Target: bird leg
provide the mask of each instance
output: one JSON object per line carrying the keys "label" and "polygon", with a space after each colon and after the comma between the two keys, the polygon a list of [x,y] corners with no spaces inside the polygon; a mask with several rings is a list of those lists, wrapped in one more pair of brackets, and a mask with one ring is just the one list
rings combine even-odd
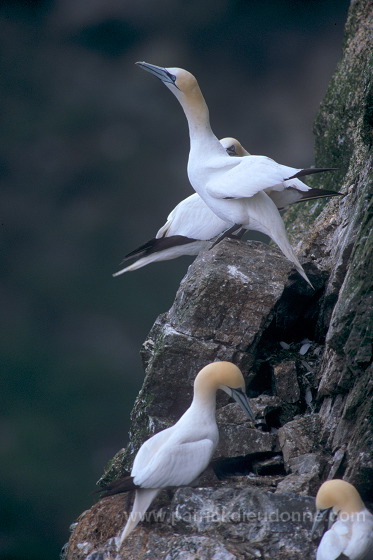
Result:
{"label": "bird leg", "polygon": [[225,238],[237,239],[241,239],[243,236],[246,230],[239,225],[240,224],[235,224],[235,225],[228,229],[223,232],[211,246],[210,249],[211,249]]}

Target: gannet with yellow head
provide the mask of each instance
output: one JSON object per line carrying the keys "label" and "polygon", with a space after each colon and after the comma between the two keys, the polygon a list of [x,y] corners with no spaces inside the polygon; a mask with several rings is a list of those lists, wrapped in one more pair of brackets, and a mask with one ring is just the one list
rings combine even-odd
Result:
{"label": "gannet with yellow head", "polygon": [[312,535],[329,509],[337,516],[337,520],[323,536],[318,548],[316,558],[318,560],[336,560],[342,555],[350,560],[373,560],[373,515],[368,511],[355,487],[346,481],[339,479],[325,481],[318,491],[316,498],[317,515],[312,530]]}
{"label": "gannet with yellow head", "polygon": [[264,189],[282,190],[288,180],[297,185],[302,182],[295,175],[306,174],[305,170],[284,166],[264,156],[239,157],[231,158],[212,131],[210,125],[208,108],[196,79],[190,72],[179,68],[164,68],[144,62],[137,62],[139,66],[158,77],[176,97],[182,106],[188,122],[190,141],[190,150],[188,164],[188,177],[194,189],[214,213],[224,221],[246,229],[254,229],[268,235],[275,242],[305,280],[310,283],[302,267],[289,242],[282,219],[275,204]]}
{"label": "gannet with yellow head", "polygon": [[[246,230],[242,228],[236,228],[220,219],[205,203],[198,194],[194,193],[180,202],[169,214],[166,222],[158,231],[156,236],[125,256],[123,262],[133,259],[137,259],[134,263],[113,274],[115,277],[127,272],[136,270],[153,262],[168,260],[187,255],[193,256],[208,248],[214,238],[223,234],[235,238],[241,238]],[[282,210],[291,204],[321,197],[338,195],[339,193],[322,189],[312,189],[304,184],[308,190],[304,191],[289,187],[281,191],[266,191],[277,207]],[[220,142],[230,156],[235,157],[251,156],[236,138],[227,137],[220,140]]]}
{"label": "gannet with yellow head", "polygon": [[219,439],[218,429],[215,418],[216,408],[216,392],[220,389],[224,391],[236,401],[254,423],[254,419],[245,390],[245,381],[239,368],[230,362],[222,361],[208,364],[197,375],[194,382],[194,394],[192,403],[176,424],[154,435],[141,446],[134,460],[130,480],[115,481],[104,490],[105,495],[126,491],[131,488],[136,488],[135,499],[131,513],[120,537],[119,548],[143,517],[152,502],[162,488],[173,486],[184,486],[193,483],[209,464]]}
{"label": "gannet with yellow head", "polygon": [[[279,210],[284,210],[289,206],[296,203],[328,197],[335,196],[343,196],[343,194],[336,191],[318,188],[312,188],[301,181],[291,181],[287,180],[282,184],[280,190],[278,184],[275,188],[271,187],[264,189]],[[243,157],[251,155],[241,144],[237,139],[230,137],[219,140],[230,156]],[[302,176],[320,172],[332,170],[332,168],[312,168],[305,169],[297,173],[292,179]]]}
{"label": "gannet with yellow head", "polygon": [[[112,275],[115,277],[130,271],[136,270],[153,262],[173,259],[185,255],[194,256],[209,246],[212,240],[227,230],[231,229],[234,224],[223,221],[208,207],[198,194],[194,193],[180,202],[169,214],[166,222],[158,231],[156,236],[126,255],[123,262],[131,259],[138,258],[135,262]],[[227,151],[231,150],[234,156],[232,138],[225,138],[220,141],[227,143]],[[241,231],[230,235],[234,237],[242,237],[245,231],[240,228],[232,228]]]}

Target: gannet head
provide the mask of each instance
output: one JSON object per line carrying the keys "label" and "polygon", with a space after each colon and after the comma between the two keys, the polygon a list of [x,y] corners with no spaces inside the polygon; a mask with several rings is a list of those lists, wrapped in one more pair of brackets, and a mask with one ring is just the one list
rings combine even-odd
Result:
{"label": "gannet head", "polygon": [[320,510],[332,508],[336,514],[340,511],[348,513],[354,513],[360,511],[365,508],[364,504],[356,488],[351,484],[344,480],[338,479],[333,479],[323,483],[319,489],[316,498],[316,508]]}
{"label": "gannet head", "polygon": [[191,93],[195,88],[199,88],[196,78],[189,72],[180,68],[164,68],[144,62],[135,62],[141,68],[149,72],[157,77],[175,94],[176,94],[175,88],[185,94]]}
{"label": "gannet head", "polygon": [[228,137],[221,139],[220,142],[230,156],[242,157],[250,155],[243,147],[240,142],[236,139],[231,137]]}
{"label": "gannet head", "polygon": [[333,512],[337,514],[341,512],[351,514],[363,510],[365,506],[358,492],[354,486],[346,481],[339,479],[334,479],[324,482],[320,487],[316,496],[316,502],[317,514],[312,528],[311,535],[314,533],[329,509],[333,508]]}
{"label": "gannet head", "polygon": [[211,363],[204,367],[198,374],[194,383],[194,390],[195,394],[204,395],[208,396],[216,393],[219,388],[224,391],[236,401],[251,420],[255,423],[255,419],[250,407],[248,399],[246,395],[245,382],[242,374],[238,367],[229,362],[223,361]]}

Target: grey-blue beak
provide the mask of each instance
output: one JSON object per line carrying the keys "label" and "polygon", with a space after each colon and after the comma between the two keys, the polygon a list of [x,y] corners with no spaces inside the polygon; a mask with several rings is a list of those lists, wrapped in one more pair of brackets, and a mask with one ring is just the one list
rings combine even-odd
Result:
{"label": "grey-blue beak", "polygon": [[138,66],[154,75],[158,78],[165,83],[171,83],[177,87],[175,83],[177,77],[172,74],[165,68],[164,68],[144,62],[135,62]]}
{"label": "grey-blue beak", "polygon": [[330,509],[323,509],[325,510],[321,510],[317,511],[313,525],[311,531],[310,537],[313,538],[314,534],[318,528],[325,518],[329,510]]}
{"label": "grey-blue beak", "polygon": [[255,424],[255,418],[250,406],[249,401],[246,395],[241,388],[235,389],[236,388],[227,387],[229,388],[231,397],[238,403],[241,408],[254,424]]}

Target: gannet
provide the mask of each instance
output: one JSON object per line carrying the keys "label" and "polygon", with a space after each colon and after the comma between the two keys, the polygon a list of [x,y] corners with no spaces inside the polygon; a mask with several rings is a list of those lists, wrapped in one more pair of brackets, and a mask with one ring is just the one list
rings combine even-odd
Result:
{"label": "gannet", "polygon": [[190,141],[190,149],[187,170],[191,185],[213,212],[224,221],[246,229],[254,229],[268,235],[275,242],[305,280],[310,283],[289,242],[281,216],[275,204],[264,190],[280,191],[288,184],[300,188],[301,182],[298,177],[306,172],[301,169],[297,169],[279,164],[265,156],[236,157],[231,158],[212,131],[210,124],[208,108],[195,77],[186,70],[178,68],[164,68],[144,62],[136,62],[140,67],[158,77],[176,97],[182,106],[188,122]]}
{"label": "gannet", "polygon": [[[166,222],[158,231],[156,236],[125,256],[123,262],[131,259],[138,258],[135,262],[113,274],[114,277],[130,271],[136,270],[153,262],[172,259],[186,255],[194,256],[208,247],[212,239],[231,229],[235,224],[224,222],[209,208],[196,192],[180,202],[169,214]],[[269,191],[269,195],[280,210],[291,204],[308,200],[314,198],[337,195],[341,193],[319,189],[312,189],[302,183],[307,191],[301,191],[288,186],[284,191]],[[219,140],[230,156],[251,156],[236,138],[227,137]],[[237,238],[242,237],[246,230],[242,228],[240,231],[230,235]]]}
{"label": "gannet", "polygon": [[[295,182],[287,181],[283,183],[283,190],[278,190],[271,187],[264,189],[279,210],[283,210],[294,203],[304,202],[315,199],[336,196],[343,196],[343,193],[331,190],[310,187],[301,181]],[[250,155],[237,139],[230,137],[219,140],[230,156],[244,157]],[[336,170],[336,168],[308,168],[297,173],[295,178],[321,172]]]}
{"label": "gannet", "polygon": [[333,479],[323,483],[318,492],[316,498],[317,515],[312,530],[312,535],[328,510],[333,507],[333,513],[337,516],[337,520],[323,536],[317,550],[316,560],[335,560],[342,555],[350,560],[373,560],[373,516],[366,508],[358,492],[352,484],[340,479]]}
{"label": "gannet", "polygon": [[173,259],[185,255],[196,255],[209,245],[210,240],[221,234],[235,224],[225,222],[212,212],[196,192],[180,202],[167,217],[167,221],[158,231],[155,237],[125,256],[124,262],[131,258],[141,257],[132,264],[116,272],[113,276],[138,269],[152,262]]}
{"label": "gannet", "polygon": [[[215,416],[217,390],[222,389],[237,402],[254,423],[254,418],[245,391],[245,381],[239,368],[230,362],[221,361],[208,364],[197,375],[194,382],[194,394],[192,404],[174,425],[154,435],[141,446],[134,460],[130,480],[136,492],[132,511],[121,534],[119,548],[143,517],[152,502],[162,488],[173,486],[182,486],[191,484],[207,468],[219,440],[219,436]],[[131,485],[127,477],[108,486],[104,491],[106,495],[127,491]]]}

